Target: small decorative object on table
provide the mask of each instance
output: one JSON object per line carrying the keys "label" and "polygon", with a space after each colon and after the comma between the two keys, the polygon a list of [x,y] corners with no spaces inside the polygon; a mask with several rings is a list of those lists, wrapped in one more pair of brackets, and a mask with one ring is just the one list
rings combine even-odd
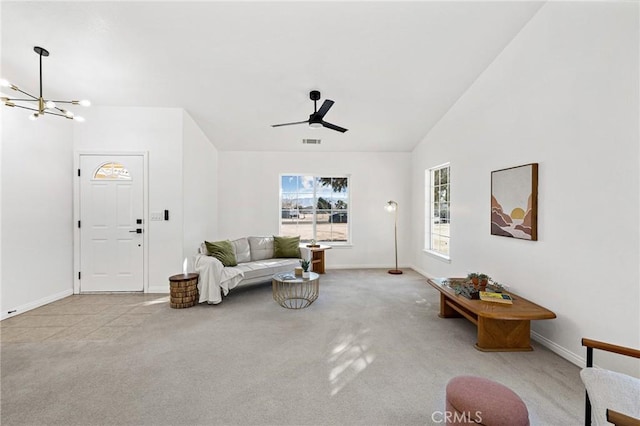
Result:
{"label": "small decorative object on table", "polygon": [[301,259],[300,262],[303,272],[302,273],[302,277],[307,279],[311,276],[310,275],[309,271],[310,261],[305,259]]}
{"label": "small decorative object on table", "polygon": [[312,248],[317,248],[321,246],[315,242],[317,241],[313,239],[312,239],[308,245],[307,243],[307,247]]}
{"label": "small decorative object on table", "polygon": [[472,272],[468,274],[467,279],[472,282],[473,286],[477,288],[479,284],[479,277],[478,273],[474,272]]}
{"label": "small decorative object on table", "polygon": [[472,272],[468,274],[467,279],[472,283],[474,288],[478,289],[478,288],[482,291],[484,291],[489,283],[490,278],[487,274],[476,272]]}
{"label": "small decorative object on table", "polygon": [[468,299],[476,300],[480,298],[479,293],[480,293],[478,289],[471,286],[461,286],[455,289],[456,294],[460,294]]}
{"label": "small decorative object on table", "polygon": [[500,283],[493,281],[489,286],[491,291],[495,292],[496,293],[502,293],[504,289],[504,287]]}
{"label": "small decorative object on table", "polygon": [[486,288],[488,284],[488,282],[490,278],[489,276],[483,273],[479,273],[478,275],[479,287],[481,291],[484,291]]}
{"label": "small decorative object on table", "polygon": [[512,304],[513,300],[511,296],[506,294],[494,292],[479,291],[479,295],[481,300],[489,302],[493,302],[507,304]]}
{"label": "small decorative object on table", "polygon": [[469,299],[479,299],[479,292],[477,288],[470,282],[464,279],[449,279],[443,283],[455,291],[456,295],[461,295]]}
{"label": "small decorative object on table", "polygon": [[[486,292],[501,293],[505,289],[501,284],[494,282],[489,283],[490,278],[486,274],[472,272],[474,273],[469,273],[466,279],[462,278],[453,278],[445,280],[444,284],[453,289],[456,294],[472,300],[481,299],[481,295],[480,292]],[[474,283],[474,279],[479,282]]]}
{"label": "small decorative object on table", "polygon": [[303,271],[302,267],[295,267],[294,269],[294,273],[296,277],[301,277],[303,272]]}

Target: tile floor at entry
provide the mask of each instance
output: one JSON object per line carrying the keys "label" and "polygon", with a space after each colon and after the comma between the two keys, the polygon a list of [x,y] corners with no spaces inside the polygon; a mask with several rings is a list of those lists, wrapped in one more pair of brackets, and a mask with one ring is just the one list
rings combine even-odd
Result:
{"label": "tile floor at entry", "polygon": [[166,294],[107,294],[73,295],[10,318],[0,322],[0,343],[20,343],[54,341],[105,341],[117,339],[149,319],[155,313],[167,308],[170,296]]}

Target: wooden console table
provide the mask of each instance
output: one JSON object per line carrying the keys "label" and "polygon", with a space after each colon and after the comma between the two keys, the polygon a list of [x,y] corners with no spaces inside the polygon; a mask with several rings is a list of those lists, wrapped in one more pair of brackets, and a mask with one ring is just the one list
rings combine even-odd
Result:
{"label": "wooden console table", "polygon": [[511,292],[505,292],[513,297],[513,304],[506,304],[469,299],[461,295],[457,295],[453,289],[443,283],[447,278],[433,278],[426,281],[440,292],[440,318],[464,317],[477,326],[477,342],[474,347],[481,351],[529,351],[533,350],[530,344],[530,321],[556,318],[555,313]]}

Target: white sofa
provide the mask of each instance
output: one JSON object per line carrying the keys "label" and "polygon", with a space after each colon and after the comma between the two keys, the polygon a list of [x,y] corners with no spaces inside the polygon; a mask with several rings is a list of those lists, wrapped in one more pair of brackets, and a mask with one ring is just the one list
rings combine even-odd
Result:
{"label": "white sofa", "polygon": [[[238,265],[233,267],[225,266],[215,257],[208,255],[206,245],[202,243],[198,253],[195,257],[194,262],[195,269],[199,274],[198,288],[199,292],[199,303],[206,302],[210,304],[217,304],[221,302],[223,294],[226,296],[230,290],[240,285],[270,282],[273,275],[277,273],[291,271],[300,264],[298,258],[274,258],[274,237],[255,237],[242,237],[231,242]],[[301,258],[309,260],[311,256],[311,252],[307,247],[300,246]]]}

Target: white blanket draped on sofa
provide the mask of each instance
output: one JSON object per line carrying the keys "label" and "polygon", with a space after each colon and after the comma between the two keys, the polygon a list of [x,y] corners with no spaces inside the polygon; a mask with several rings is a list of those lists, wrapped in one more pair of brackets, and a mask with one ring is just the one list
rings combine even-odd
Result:
{"label": "white blanket draped on sofa", "polygon": [[219,304],[222,300],[222,291],[226,297],[230,289],[236,287],[244,277],[243,271],[234,267],[225,267],[219,262],[212,262],[213,258],[200,255],[195,257],[195,269],[199,274],[200,291],[199,292],[199,303],[207,301],[210,304]]}

